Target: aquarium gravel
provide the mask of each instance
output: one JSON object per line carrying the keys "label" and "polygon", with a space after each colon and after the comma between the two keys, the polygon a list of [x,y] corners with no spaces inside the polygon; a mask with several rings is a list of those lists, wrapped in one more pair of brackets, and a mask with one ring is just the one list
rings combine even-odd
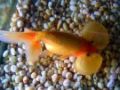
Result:
{"label": "aquarium gravel", "polygon": [[120,0],[18,0],[18,2],[16,6],[16,12],[13,13],[13,15],[11,19],[10,27],[9,31],[19,32],[23,32],[25,27],[26,28],[36,28],[35,31],[37,31],[39,27],[39,30],[48,30],[48,32],[51,28],[52,30],[68,32],[73,33],[79,35],[83,27],[86,22],[92,19],[93,20],[99,21],[101,23],[107,28],[110,35],[110,42],[108,46],[103,50],[102,55],[104,59],[103,62],[102,66],[99,72],[95,74],[83,76],[75,72],[74,68],[73,67],[73,63],[75,59],[75,57],[71,56],[63,61],[58,57],[54,55],[52,56],[54,57],[48,57],[45,53],[45,49],[41,54],[40,59],[38,63],[36,65],[32,66],[28,65],[28,62],[26,62],[25,53],[25,48],[24,44],[9,44],[7,48],[4,52],[3,54],[4,60],[4,64],[0,64],[0,90],[120,90]]}

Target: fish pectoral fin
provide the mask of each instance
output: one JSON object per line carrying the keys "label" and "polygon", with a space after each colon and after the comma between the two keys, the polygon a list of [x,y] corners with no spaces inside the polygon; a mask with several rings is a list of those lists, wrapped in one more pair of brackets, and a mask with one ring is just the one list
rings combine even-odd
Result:
{"label": "fish pectoral fin", "polygon": [[27,43],[26,44],[26,57],[29,65],[34,65],[39,59],[40,51],[42,50],[41,45],[39,41],[35,41]]}

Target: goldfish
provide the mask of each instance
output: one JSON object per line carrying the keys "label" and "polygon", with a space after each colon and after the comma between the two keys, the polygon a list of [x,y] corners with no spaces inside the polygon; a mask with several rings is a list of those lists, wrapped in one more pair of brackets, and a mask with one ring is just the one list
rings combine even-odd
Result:
{"label": "goldfish", "polygon": [[[42,41],[44,44],[46,48],[50,53],[59,55],[65,57],[65,58],[71,56],[75,56],[77,58],[76,61],[82,60],[81,59],[87,55],[90,56],[87,54],[93,54],[97,55],[98,60],[93,60],[94,62],[95,63],[91,64],[90,65],[95,65],[96,63],[97,69],[91,71],[88,68],[90,67],[88,63],[92,63],[92,61],[90,57],[89,59],[90,61],[85,64],[84,65],[84,66],[89,66],[86,68],[81,70],[80,69],[76,69],[79,70],[77,71],[84,75],[89,74],[91,74],[97,72],[101,65],[102,60],[99,54],[94,54],[97,53],[97,48],[90,42],[82,37],[78,36],[74,34],[64,32],[52,31],[38,31],[40,32],[31,31],[28,29],[27,28],[27,32],[16,32],[0,31],[0,41],[6,42],[9,43],[24,43],[26,47],[26,57],[28,62],[29,60],[30,64],[34,65],[36,61],[38,61],[40,53],[42,46],[40,42]],[[81,66],[81,64],[79,62],[75,64],[77,67]],[[87,61],[86,57],[85,59],[85,63]],[[92,69],[94,69],[94,66],[93,67]],[[100,59],[98,58],[99,56],[100,58]],[[85,72],[85,73],[83,72],[84,70]],[[92,57],[94,57],[93,55]],[[86,69],[87,71],[85,71]]]}

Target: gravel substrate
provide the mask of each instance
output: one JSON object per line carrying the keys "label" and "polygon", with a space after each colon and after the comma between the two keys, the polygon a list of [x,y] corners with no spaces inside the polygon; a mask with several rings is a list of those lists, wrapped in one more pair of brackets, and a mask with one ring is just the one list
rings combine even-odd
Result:
{"label": "gravel substrate", "polygon": [[[17,31],[21,32],[24,31],[24,28],[39,28],[39,30],[48,30],[48,31],[52,28],[54,28],[54,30],[74,33],[78,35],[79,35],[85,23],[86,22],[90,20],[90,19],[98,21],[104,25],[107,28],[110,35],[110,42],[106,49],[102,52],[102,55],[104,59],[102,66],[100,70],[97,74],[91,75],[83,76],[75,72],[73,68],[73,63],[75,59],[75,57],[71,56],[67,59],[63,61],[58,59],[60,58],[56,56],[50,57],[49,57],[45,55],[41,56],[39,61],[37,65],[33,66],[29,66],[27,62],[26,63],[25,52],[25,48],[24,44],[10,44],[8,45],[8,49],[4,51],[3,56],[5,60],[4,64],[0,65],[0,90],[120,90],[120,57],[119,59],[120,51],[120,1],[118,0],[63,0],[33,0],[19,0],[16,6],[16,11],[13,15],[11,19],[10,27],[9,31]],[[34,30],[38,32],[38,29]],[[45,53],[45,50],[44,52],[41,53]]]}

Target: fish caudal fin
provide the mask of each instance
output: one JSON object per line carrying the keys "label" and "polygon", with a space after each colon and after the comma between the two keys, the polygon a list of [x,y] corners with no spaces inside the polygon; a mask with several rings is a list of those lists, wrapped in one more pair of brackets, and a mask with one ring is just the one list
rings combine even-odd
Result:
{"label": "fish caudal fin", "polygon": [[37,36],[36,32],[31,31],[33,32],[14,32],[0,31],[0,41],[2,41],[8,43],[25,43],[26,49],[26,54],[27,60],[29,64],[33,64],[37,61],[35,60],[38,60],[39,55],[41,47],[40,42],[39,40],[36,40],[36,34]]}
{"label": "fish caudal fin", "polygon": [[4,31],[0,31],[0,41],[6,42],[9,43],[15,43],[24,42],[28,41],[28,42],[34,39],[36,35],[36,33],[34,32],[10,32]]}

